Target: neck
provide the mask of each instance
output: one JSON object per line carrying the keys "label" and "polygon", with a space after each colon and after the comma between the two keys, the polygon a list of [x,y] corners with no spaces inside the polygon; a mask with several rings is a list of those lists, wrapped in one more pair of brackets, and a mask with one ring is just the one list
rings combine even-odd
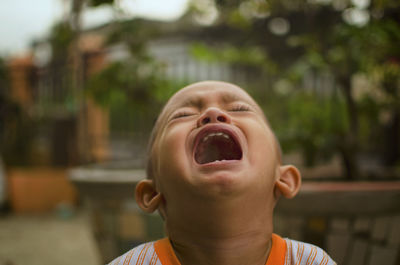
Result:
{"label": "neck", "polygon": [[226,265],[224,264],[237,265],[249,264],[254,265],[265,265],[271,249],[271,239],[255,239],[254,236],[242,235],[238,237],[226,238],[214,238],[206,240],[202,239],[196,242],[184,241],[172,242],[174,250],[182,265],[193,264]]}
{"label": "neck", "polygon": [[272,210],[273,206],[269,207],[264,204],[246,206],[243,198],[239,201],[232,201],[220,203],[203,201],[194,207],[186,207],[180,209],[190,209],[181,214],[176,213],[171,216],[178,216],[172,220],[167,219],[167,230],[175,252],[182,265],[194,264],[223,265],[227,264],[232,265],[241,265],[245,264],[254,265],[265,265],[271,249],[272,221]]}

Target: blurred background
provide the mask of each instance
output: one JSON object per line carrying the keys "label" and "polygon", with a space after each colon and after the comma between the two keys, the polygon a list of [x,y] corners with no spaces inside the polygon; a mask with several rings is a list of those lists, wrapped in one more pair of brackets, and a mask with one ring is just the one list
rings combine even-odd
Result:
{"label": "blurred background", "polygon": [[396,0],[170,0],[166,1],[142,0],[4,0],[0,13],[0,163],[0,265],[41,264],[103,264],[139,243],[164,236],[161,222],[157,215],[145,215],[139,212],[133,199],[135,183],[146,176],[143,172],[147,140],[158,113],[165,102],[175,91],[190,83],[203,80],[221,80],[234,83],[246,89],[262,107],[281,143],[285,162],[295,164],[302,172],[304,183],[299,196],[295,200],[279,202],[274,228],[282,235],[317,244],[326,249],[339,264],[400,264],[400,2]]}

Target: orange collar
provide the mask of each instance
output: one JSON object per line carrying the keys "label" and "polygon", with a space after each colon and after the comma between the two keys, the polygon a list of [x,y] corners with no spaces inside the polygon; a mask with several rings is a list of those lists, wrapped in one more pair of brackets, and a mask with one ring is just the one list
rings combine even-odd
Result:
{"label": "orange collar", "polygon": [[270,253],[266,263],[266,265],[283,265],[285,261],[285,256],[287,247],[286,245],[286,241],[282,238],[276,234],[272,234],[272,245]]}
{"label": "orange collar", "polygon": [[[176,256],[171,244],[168,238],[164,238],[155,242],[154,247],[160,261],[162,265],[181,265],[177,257]],[[272,234],[272,245],[271,249],[270,254],[267,260],[266,265],[284,265],[286,250],[287,248],[285,240],[276,234]]]}
{"label": "orange collar", "polygon": [[179,261],[176,256],[169,239],[168,238],[164,238],[160,240],[159,240],[154,243],[154,247],[160,261],[162,265],[181,265]]}

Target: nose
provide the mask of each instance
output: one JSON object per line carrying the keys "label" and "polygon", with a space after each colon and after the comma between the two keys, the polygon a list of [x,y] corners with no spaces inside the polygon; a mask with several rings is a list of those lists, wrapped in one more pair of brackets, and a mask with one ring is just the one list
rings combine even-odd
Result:
{"label": "nose", "polygon": [[202,115],[201,114],[197,122],[198,127],[205,125],[209,123],[216,123],[220,122],[225,123],[230,123],[231,121],[231,119],[229,115],[223,111],[218,108],[213,107],[209,107],[211,108],[206,109]]}

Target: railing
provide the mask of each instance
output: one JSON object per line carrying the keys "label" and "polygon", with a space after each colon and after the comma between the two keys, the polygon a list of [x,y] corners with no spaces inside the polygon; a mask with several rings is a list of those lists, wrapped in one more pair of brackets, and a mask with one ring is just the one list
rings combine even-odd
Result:
{"label": "railing", "polygon": [[373,265],[384,264],[395,265],[400,263],[400,181],[391,182],[333,182],[329,183],[323,182],[304,183],[303,187],[299,195],[294,200],[283,200],[278,204],[275,219],[275,231],[280,234],[291,238],[316,244],[325,249],[339,265]]}
{"label": "railing", "polygon": [[[313,243],[323,248],[341,265],[375,265],[382,264],[395,265],[399,264],[400,230],[400,181],[390,182],[305,182],[297,198],[290,200],[281,200],[276,208],[274,223],[274,231],[282,236]],[[163,236],[163,226],[161,218],[156,215],[145,214],[140,211],[134,200],[134,189],[137,182],[146,175],[144,171],[127,168],[116,170],[122,166],[117,166],[113,169],[107,167],[100,167],[77,169],[71,172],[71,180],[77,185],[79,190],[86,200],[87,205],[91,211],[94,230],[104,262],[108,262],[137,244],[145,241],[154,240]]]}

